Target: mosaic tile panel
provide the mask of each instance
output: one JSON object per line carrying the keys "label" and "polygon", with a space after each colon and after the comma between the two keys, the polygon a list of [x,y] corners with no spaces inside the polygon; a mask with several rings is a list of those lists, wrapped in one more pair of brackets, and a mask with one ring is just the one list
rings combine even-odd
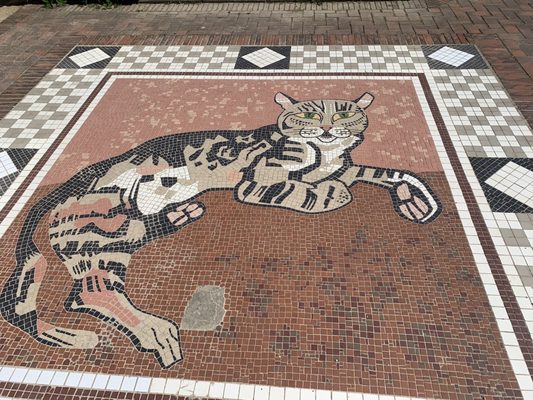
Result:
{"label": "mosaic tile panel", "polygon": [[[77,66],[59,65],[0,123],[0,142],[8,155],[20,148],[38,152],[2,201],[2,239],[6,247],[0,254],[1,307],[7,352],[0,352],[0,381],[18,385],[55,385],[73,388],[217,398],[269,399],[344,398],[527,398],[532,395],[530,330],[532,325],[531,233],[528,206],[532,133],[492,72],[474,61],[482,58],[476,50],[447,45],[475,56],[467,58],[447,49],[428,60],[421,46],[287,46],[283,47],[219,46],[123,46],[109,59],[100,50],[106,46],[77,48],[65,58]],[[449,61],[452,68],[438,69],[429,60]],[[6,178],[16,162],[4,161]]]}

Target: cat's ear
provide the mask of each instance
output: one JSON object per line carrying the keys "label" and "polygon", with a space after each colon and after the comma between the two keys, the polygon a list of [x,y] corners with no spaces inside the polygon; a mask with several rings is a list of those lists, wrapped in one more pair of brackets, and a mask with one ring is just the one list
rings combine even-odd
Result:
{"label": "cat's ear", "polygon": [[374,100],[374,96],[371,94],[367,92],[365,93],[357,99],[356,98],[355,102],[360,108],[365,109],[370,106],[373,100]]}
{"label": "cat's ear", "polygon": [[275,96],[275,102],[280,105],[283,109],[287,109],[289,107],[293,104],[297,103],[297,101],[281,92],[278,92]]}

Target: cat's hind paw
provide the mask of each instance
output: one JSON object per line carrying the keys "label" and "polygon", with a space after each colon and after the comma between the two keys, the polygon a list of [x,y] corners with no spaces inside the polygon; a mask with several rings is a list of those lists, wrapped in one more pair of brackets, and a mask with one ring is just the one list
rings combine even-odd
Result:
{"label": "cat's hind paw", "polygon": [[177,206],[175,210],[168,213],[167,217],[171,223],[177,227],[183,227],[190,223],[191,223],[200,218],[201,218],[205,211],[205,207],[202,203],[198,202],[191,202]]}
{"label": "cat's hind paw", "polygon": [[415,177],[407,177],[412,179],[397,182],[390,190],[395,211],[402,217],[415,223],[424,224],[431,222],[441,213],[442,207],[436,197],[431,191],[428,186]]}

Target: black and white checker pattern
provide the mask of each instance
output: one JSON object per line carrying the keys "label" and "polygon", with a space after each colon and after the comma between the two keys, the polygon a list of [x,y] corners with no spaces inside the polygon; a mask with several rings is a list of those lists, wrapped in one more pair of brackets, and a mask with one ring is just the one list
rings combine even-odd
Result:
{"label": "black and white checker pattern", "polygon": [[475,46],[471,45],[433,45],[431,46],[422,46],[423,52],[431,69],[484,69],[489,68]]}
{"label": "black and white checker pattern", "polygon": [[290,64],[291,52],[291,46],[271,46],[267,47],[261,46],[243,46],[240,50],[235,66],[235,69],[288,69]]}
{"label": "black and white checker pattern", "polygon": [[54,69],[39,82],[0,122],[0,148],[40,148],[48,145],[50,139],[61,132],[86,98],[92,91],[98,80],[102,76],[102,71],[98,69]]}
{"label": "black and white checker pattern", "polygon": [[435,84],[432,90],[438,92],[444,103],[444,107],[449,116],[445,116],[445,124],[456,131],[468,156],[473,157],[492,157],[533,158],[533,136],[528,125],[494,74],[489,70],[455,70],[432,70],[432,78]]}
{"label": "black and white checker pattern", "polygon": [[129,71],[206,71],[210,70],[219,71],[225,71],[233,69],[239,53],[240,46],[229,46],[222,45],[218,46],[122,46],[120,50],[107,66],[108,70]]}
{"label": "black and white checker pattern", "polygon": [[100,69],[106,67],[121,47],[113,46],[77,46],[58,64],[57,68],[85,68]]}
{"label": "black and white checker pattern", "polygon": [[422,72],[427,66],[425,57],[419,46],[391,45],[375,45],[361,46],[339,45],[322,45],[320,46],[293,46],[291,53],[291,69],[297,70],[310,71],[316,70],[331,71],[386,72]]}

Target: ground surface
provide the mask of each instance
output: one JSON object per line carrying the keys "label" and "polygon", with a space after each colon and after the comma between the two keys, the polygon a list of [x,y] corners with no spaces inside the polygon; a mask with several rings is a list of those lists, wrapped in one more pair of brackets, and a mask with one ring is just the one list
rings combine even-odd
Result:
{"label": "ground surface", "polygon": [[[74,7],[47,10],[32,6],[23,7],[0,24],[0,94],[1,220],[0,281],[5,288],[0,309],[7,320],[0,321],[0,395],[10,398],[159,398],[179,396],[220,399],[516,399],[533,397],[533,302],[533,136],[527,122],[532,123],[531,5],[526,2],[404,2],[388,3],[141,5],[108,10]],[[301,156],[287,153],[284,136],[291,134],[305,144]],[[263,140],[274,149],[264,156],[238,157]],[[353,174],[348,183],[334,162],[342,155]],[[364,130],[364,142],[347,146],[342,131],[356,138]],[[119,156],[158,136],[148,150]],[[20,244],[23,236],[33,236],[36,248]],[[330,182],[309,187],[297,195],[302,182]],[[18,263],[20,282],[7,280]],[[81,337],[65,329],[88,330]],[[364,108],[369,127],[360,124]],[[243,192],[232,188],[254,182]],[[194,200],[200,188],[212,189]],[[425,213],[435,212],[435,218],[423,220]],[[338,190],[341,180],[351,188]]]}

